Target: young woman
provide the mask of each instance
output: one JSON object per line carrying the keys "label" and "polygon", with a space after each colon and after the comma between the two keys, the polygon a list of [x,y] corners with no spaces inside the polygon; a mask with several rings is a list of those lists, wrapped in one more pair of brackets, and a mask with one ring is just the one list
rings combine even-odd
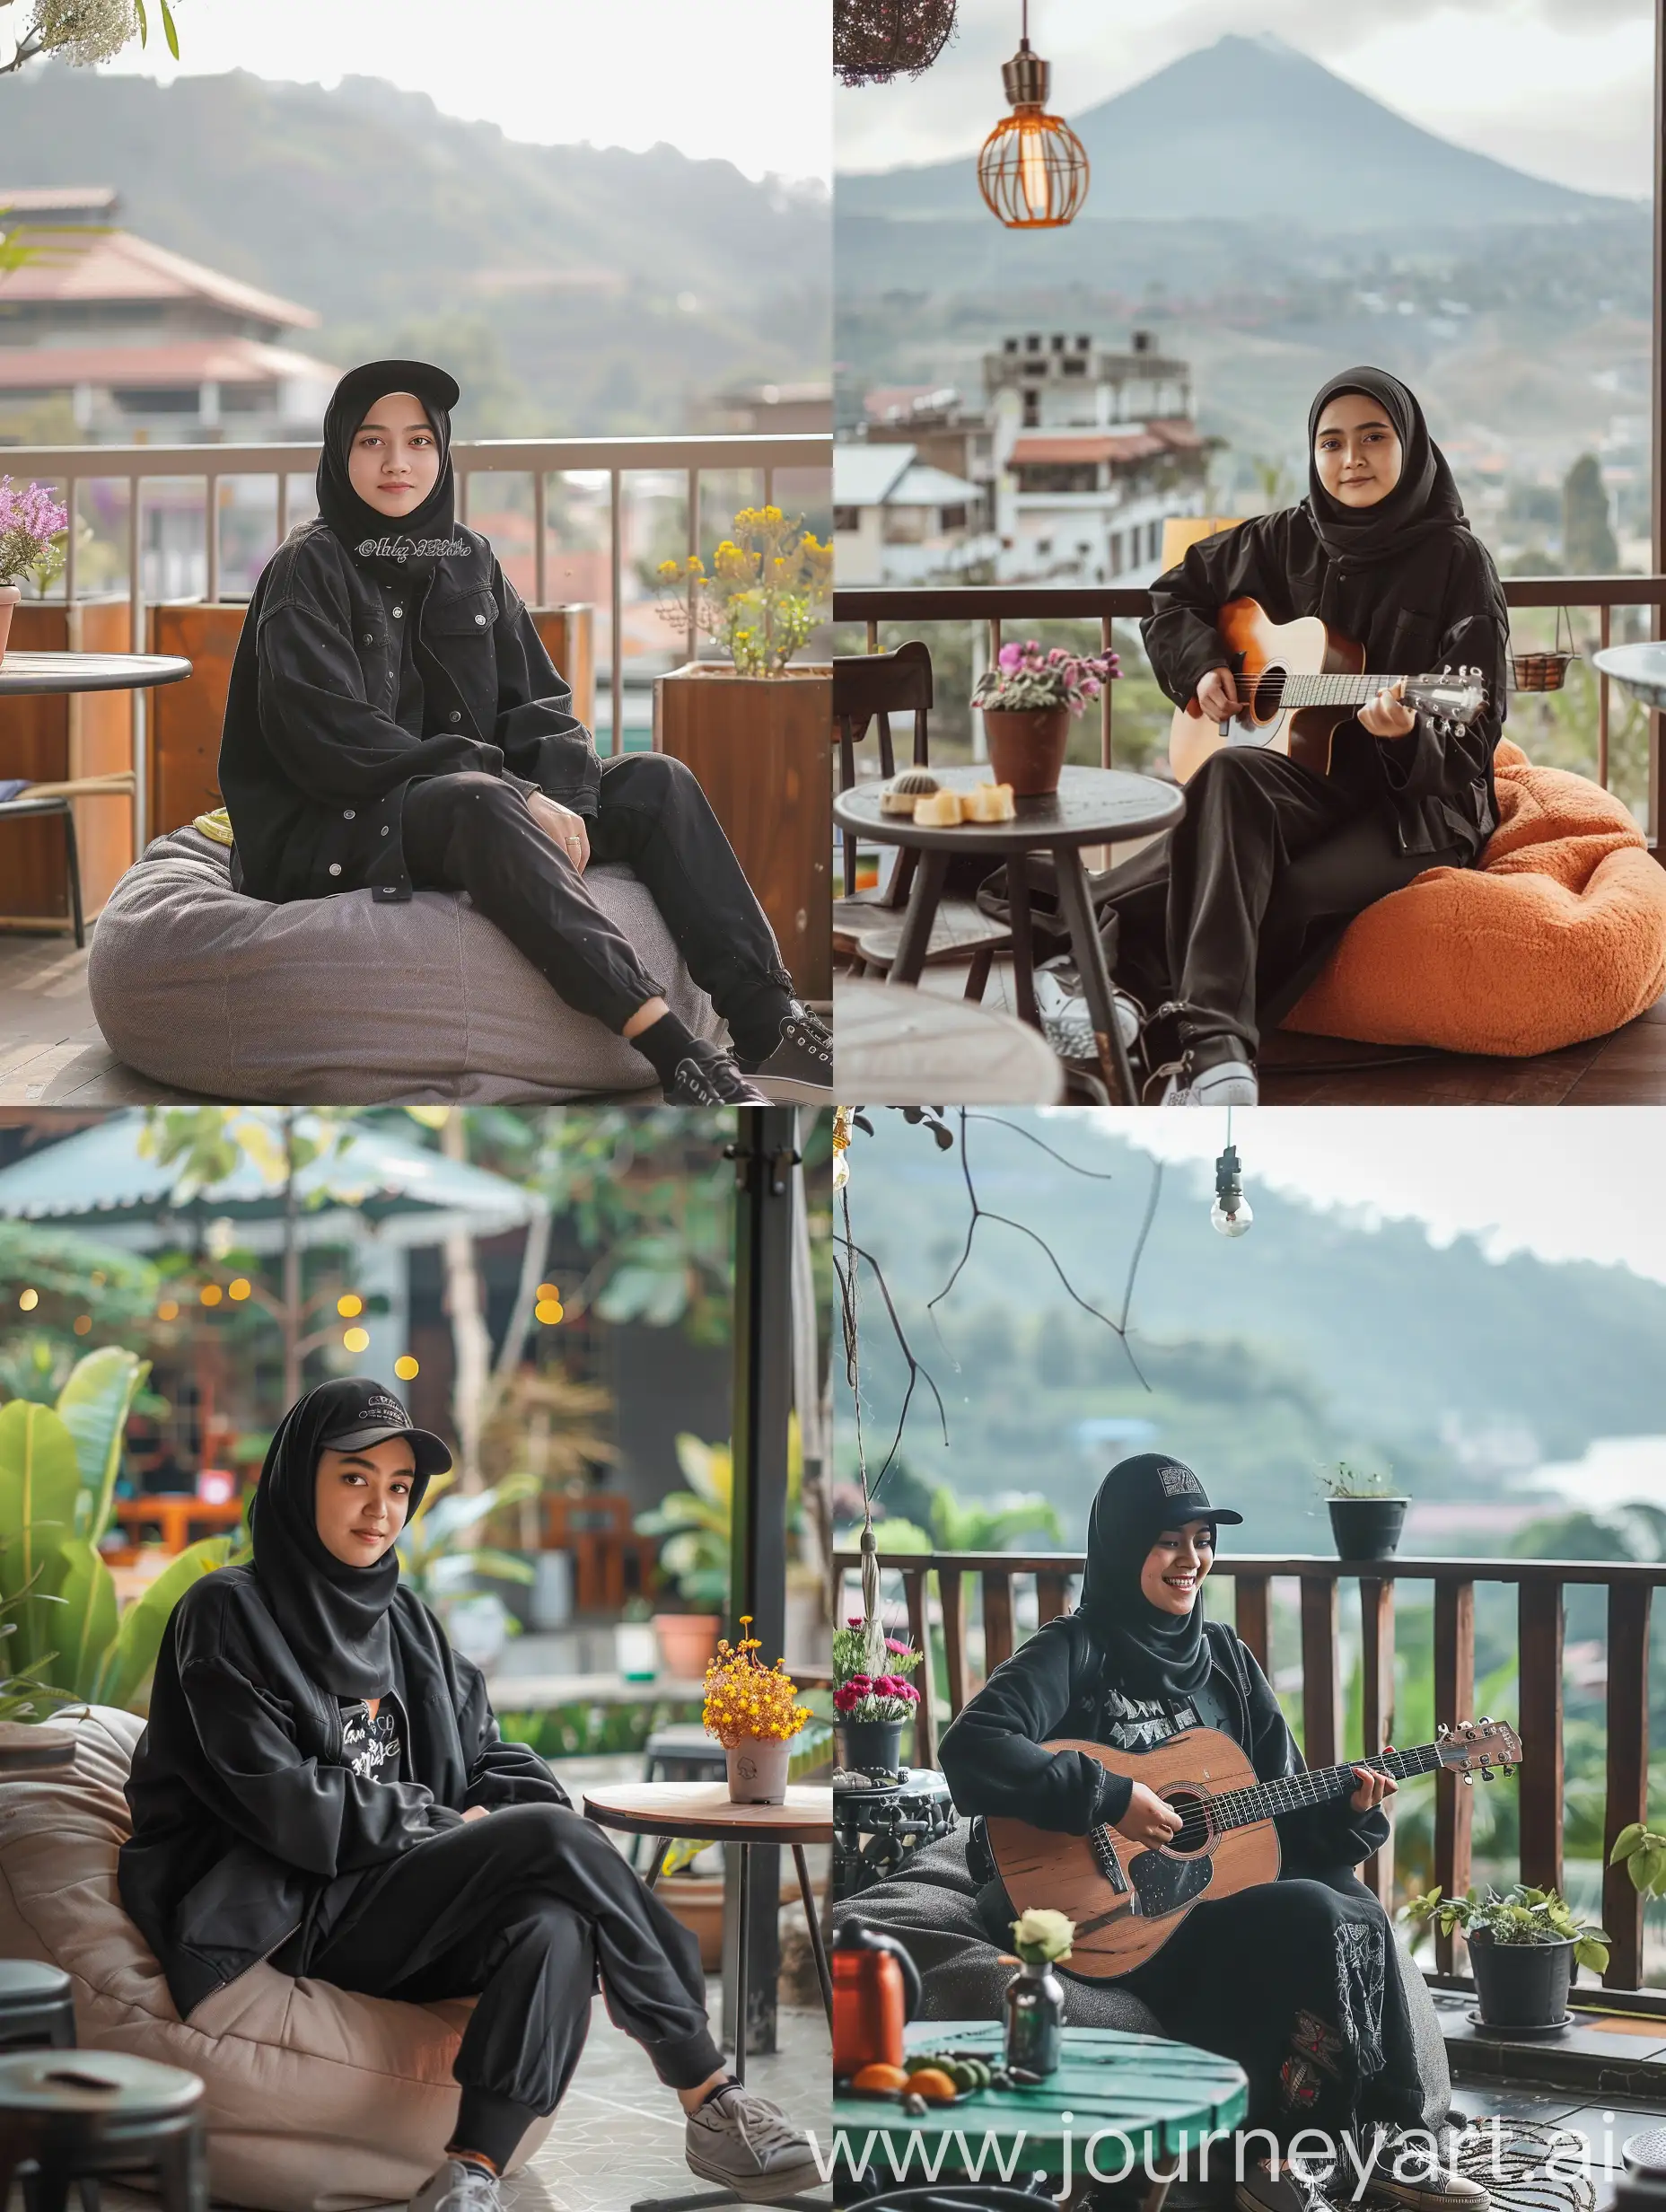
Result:
{"label": "young woman", "polygon": [[[697,782],[681,763],[658,753],[599,758],[527,610],[483,538],[454,520],[449,419],[460,389],[445,372],[423,363],[381,360],[349,372],[329,403],[317,478],[319,516],[292,531],[259,579],[234,658],[218,767],[234,834],[233,882],[258,898],[283,902],[368,887],[379,900],[407,900],[416,887],[462,890],[568,1001],[630,1040],[675,1103],[758,1102],[748,1072],[827,1089],[832,1078],[829,1032],[795,1000],[771,929]],[[729,1024],[734,1057],[690,1034],[583,879],[591,861],[627,861],[653,895],[695,978]]]}
{"label": "young woman", "polygon": [[1254,598],[1276,624],[1314,615],[1364,648],[1366,669],[1401,677],[1450,665],[1479,667],[1488,703],[1475,723],[1447,736],[1386,689],[1337,730],[1328,777],[1262,748],[1233,745],[1212,753],[1188,784],[1182,823],[1111,873],[1100,903],[1117,917],[1116,974],[1127,999],[1159,1012],[1153,1045],[1175,1050],[1162,1103],[1252,1103],[1258,1036],[1293,1007],[1355,915],[1432,866],[1473,865],[1496,822],[1491,762],[1504,715],[1508,614],[1492,558],[1468,523],[1451,471],[1410,390],[1384,371],[1358,366],[1329,380],[1309,410],[1309,495],[1297,507],[1255,518],[1197,545],[1153,585],[1153,613],[1141,626],[1152,667],[1167,697],[1220,723],[1235,712],[1231,655],[1214,625],[1220,608],[1236,598]]}
{"label": "young woman", "polygon": [[478,1994],[453,2066],[461,2090],[457,2124],[442,2164],[411,2200],[412,2212],[494,2212],[499,2176],[531,2120],[556,2109],[582,2052],[596,1985],[615,2023],[638,2042],[686,2111],[685,2153],[694,2172],[751,2199],[815,2185],[815,2163],[778,2108],[735,2084],[708,2029],[697,1944],[529,1748],[501,1741],[479,1671],[452,1650],[434,1614],[400,1582],[395,1539],[449,1453],[380,1383],[355,1377],[320,1386],[290,1409],[267,1451],[252,1515],[254,1564],[215,1570],[189,1590],[171,1616],[127,1789],[134,1830],[118,1859],[122,1902],[162,1963],[180,2017],[259,1961],[361,1992],[416,2001]]}
{"label": "young woman", "polygon": [[[941,1739],[940,1763],[961,1813],[1015,1816],[1042,1828],[1079,1836],[1106,1823],[1132,1843],[1158,1848],[1182,1823],[1158,1794],[1080,1751],[1048,1752],[1047,1741],[1069,1735],[1141,1752],[1185,1727],[1216,1728],[1242,1744],[1262,1780],[1302,1770],[1302,1761],[1266,1676],[1230,1626],[1204,1620],[1198,1593],[1214,1561],[1216,1527],[1243,1516],[1213,1505],[1192,1470],[1157,1454],[1123,1461],[1105,1477],[1092,1506],[1080,1601],[1074,1611],[1047,1623],[992,1674]],[[1374,2120],[1416,2131],[1425,2110],[1410,2021],[1384,1910],[1351,1871],[1390,1837],[1380,1803],[1398,1786],[1388,1775],[1360,1766],[1352,1795],[1277,1816],[1282,1865],[1279,1881],[1196,1906],[1152,1958],[1119,1980],[1151,2006],[1169,2035],[1232,2057],[1250,2078],[1249,2129],[1267,2130],[1282,2151],[1301,2130],[1318,2129],[1335,2138]],[[1373,2182],[1417,2211],[1486,2212],[1486,2192],[1429,2163],[1413,2139],[1377,2164]],[[1237,2194],[1244,2212],[1306,2212],[1311,2200],[1301,2175],[1284,2162],[1249,2169]],[[1011,1910],[998,1883],[983,1908],[992,1922]],[[975,1832],[968,1861],[993,1863]],[[1344,2197],[1357,2173],[1343,2166]]]}

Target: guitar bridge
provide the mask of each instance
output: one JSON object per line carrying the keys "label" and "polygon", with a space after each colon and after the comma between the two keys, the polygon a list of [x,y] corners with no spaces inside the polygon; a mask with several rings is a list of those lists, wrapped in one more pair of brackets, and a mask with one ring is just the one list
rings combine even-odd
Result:
{"label": "guitar bridge", "polygon": [[1089,1841],[1098,1868],[1113,1890],[1123,1896],[1128,1894],[1130,1884],[1119,1861],[1109,1828],[1100,1824],[1090,1831]]}

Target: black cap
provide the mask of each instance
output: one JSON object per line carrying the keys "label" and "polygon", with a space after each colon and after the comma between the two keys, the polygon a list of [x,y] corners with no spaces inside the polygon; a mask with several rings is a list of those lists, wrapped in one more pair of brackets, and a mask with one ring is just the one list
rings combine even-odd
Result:
{"label": "black cap", "polygon": [[328,1430],[320,1436],[320,1447],[340,1451],[364,1450],[399,1435],[412,1444],[416,1471],[425,1478],[450,1470],[453,1456],[443,1440],[434,1433],[415,1426],[404,1404],[386,1387],[369,1378],[354,1378],[337,1385],[343,1397],[340,1409]]}
{"label": "black cap", "polygon": [[344,406],[350,400],[364,408],[390,393],[408,391],[427,405],[449,414],[458,404],[460,394],[456,380],[436,364],[403,359],[384,359],[362,364],[347,372],[339,382],[331,400],[331,407]]}
{"label": "black cap", "polygon": [[1197,1474],[1183,1463],[1162,1454],[1146,1453],[1120,1462],[1105,1479],[1116,1481],[1118,1514],[1153,1528],[1172,1527],[1195,1519],[1241,1525],[1242,1514],[1212,1505]]}

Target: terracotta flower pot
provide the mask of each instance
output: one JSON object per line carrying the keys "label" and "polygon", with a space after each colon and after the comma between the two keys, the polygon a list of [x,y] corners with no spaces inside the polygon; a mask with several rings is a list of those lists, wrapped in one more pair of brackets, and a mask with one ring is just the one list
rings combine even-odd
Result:
{"label": "terracotta flower pot", "polygon": [[1019,710],[983,707],[993,781],[1011,785],[1015,796],[1051,794],[1057,791],[1066,752],[1070,717],[1067,707]]}
{"label": "terracotta flower pot", "polygon": [[780,1804],[785,1802],[790,1738],[743,1737],[735,1746],[726,1747],[729,1794],[732,1803]]}
{"label": "terracotta flower pot", "polygon": [[709,1662],[715,1657],[723,1621],[718,1615],[663,1613],[652,1617],[666,1674],[674,1678],[694,1681],[703,1676]]}
{"label": "terracotta flower pot", "polygon": [[21,588],[14,584],[0,584],[0,663],[4,662],[6,645],[13,617],[13,611],[22,599]]}

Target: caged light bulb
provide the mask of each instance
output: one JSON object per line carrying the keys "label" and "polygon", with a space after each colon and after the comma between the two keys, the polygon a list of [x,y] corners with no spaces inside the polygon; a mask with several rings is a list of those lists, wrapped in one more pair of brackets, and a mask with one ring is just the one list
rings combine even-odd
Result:
{"label": "caged light bulb", "polygon": [[1240,1237],[1246,1233],[1253,1223],[1253,1212],[1242,1191],[1241,1164],[1235,1146],[1229,1142],[1217,1160],[1215,1171],[1215,1196],[1211,1211],[1211,1227],[1226,1237]]}

